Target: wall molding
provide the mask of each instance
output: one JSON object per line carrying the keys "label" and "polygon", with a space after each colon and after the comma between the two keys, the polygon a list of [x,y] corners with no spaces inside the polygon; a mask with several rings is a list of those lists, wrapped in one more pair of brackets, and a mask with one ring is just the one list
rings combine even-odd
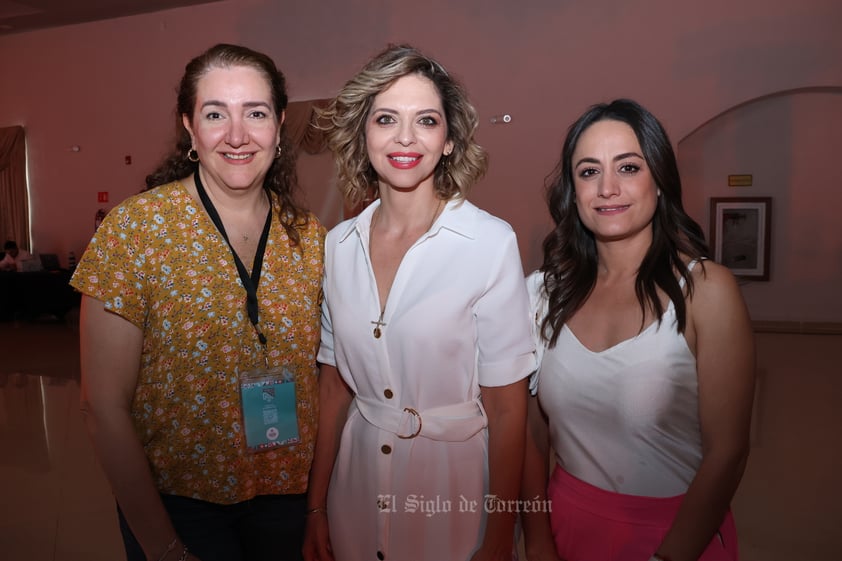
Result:
{"label": "wall molding", "polygon": [[754,332],[759,333],[806,334],[813,335],[842,335],[842,323],[838,322],[811,322],[789,321],[752,321]]}

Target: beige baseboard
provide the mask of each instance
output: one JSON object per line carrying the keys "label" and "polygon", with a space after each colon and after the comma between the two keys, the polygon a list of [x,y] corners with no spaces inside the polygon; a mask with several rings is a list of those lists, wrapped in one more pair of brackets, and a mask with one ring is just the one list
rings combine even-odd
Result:
{"label": "beige baseboard", "polygon": [[753,328],[756,333],[808,334],[813,335],[842,335],[842,323],[838,322],[809,322],[787,321],[752,321]]}

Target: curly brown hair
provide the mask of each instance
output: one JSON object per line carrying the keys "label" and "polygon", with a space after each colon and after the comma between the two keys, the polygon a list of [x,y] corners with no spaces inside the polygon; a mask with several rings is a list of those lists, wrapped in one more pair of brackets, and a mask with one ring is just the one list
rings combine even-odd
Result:
{"label": "curly brown hair", "polygon": [[[146,189],[185,178],[193,174],[199,164],[187,160],[187,154],[192,146],[190,135],[182,124],[182,114],[192,121],[197,96],[198,81],[212,68],[251,67],[264,76],[270,87],[275,114],[280,116],[288,105],[285,78],[269,56],[239,45],[217,44],[191,60],[186,66],[178,90],[175,118],[175,144],[171,151],[153,172],[146,177]],[[295,202],[294,194],[298,187],[296,164],[296,153],[289,140],[284,124],[280,134],[280,156],[273,161],[264,179],[263,186],[269,196],[276,199],[281,208],[280,219],[292,245],[298,245],[300,241],[299,230],[306,227],[310,214]]]}
{"label": "curly brown hair", "polygon": [[328,145],[334,153],[337,163],[340,188],[347,202],[353,207],[378,191],[377,175],[370,162],[366,147],[365,126],[374,98],[401,77],[417,74],[431,80],[441,99],[447,126],[447,139],[453,143],[453,152],[441,159],[434,172],[434,184],[437,195],[443,199],[464,198],[472,186],[483,176],[487,169],[487,153],[473,138],[478,125],[477,113],[460,84],[436,61],[408,45],[394,45],[387,48],[373,58],[352,78],[346,83],[337,96],[319,114],[320,128],[325,131]]}

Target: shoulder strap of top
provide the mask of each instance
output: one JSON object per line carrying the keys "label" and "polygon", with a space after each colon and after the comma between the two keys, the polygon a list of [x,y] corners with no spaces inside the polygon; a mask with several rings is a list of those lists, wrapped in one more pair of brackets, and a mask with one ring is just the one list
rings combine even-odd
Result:
{"label": "shoulder strap of top", "polygon": [[[700,259],[694,259],[688,263],[687,268],[689,272],[692,272],[695,266],[700,260],[705,259],[704,257]],[[682,275],[679,280],[679,284],[682,289],[685,287],[685,279]]]}

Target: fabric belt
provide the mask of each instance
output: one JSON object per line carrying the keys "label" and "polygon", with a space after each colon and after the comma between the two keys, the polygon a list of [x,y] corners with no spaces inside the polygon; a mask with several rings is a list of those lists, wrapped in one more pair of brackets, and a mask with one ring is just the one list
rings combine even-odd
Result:
{"label": "fabric belt", "polygon": [[453,442],[467,441],[487,426],[487,416],[479,399],[467,402],[428,409],[421,411],[408,407],[401,409],[374,399],[358,396],[354,399],[353,403],[367,422],[382,429],[393,433],[400,438],[407,439],[421,436],[434,440]]}

